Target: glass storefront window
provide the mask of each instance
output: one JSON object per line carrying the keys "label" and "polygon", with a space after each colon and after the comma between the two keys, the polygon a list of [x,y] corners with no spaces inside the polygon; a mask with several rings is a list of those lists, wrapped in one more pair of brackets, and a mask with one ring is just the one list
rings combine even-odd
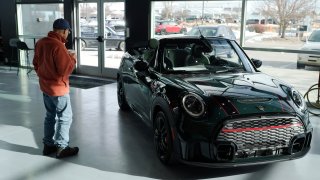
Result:
{"label": "glass storefront window", "polygon": [[55,19],[64,17],[63,12],[63,4],[17,4],[18,22],[18,31],[19,35],[45,36],[46,36],[48,31],[52,30],[52,23],[53,23]]}
{"label": "glass storefront window", "polygon": [[[187,35],[202,36],[222,36],[230,38],[234,35],[237,42],[245,49],[256,50],[254,51],[249,51],[265,62],[264,64],[276,67],[284,67],[292,69],[301,69],[311,65],[315,65],[320,66],[320,56],[317,54],[308,53],[312,51],[318,52],[320,48],[318,41],[309,41],[310,34],[320,28],[320,0],[299,0],[295,1],[287,0],[212,0],[210,1],[158,1],[152,2],[151,25],[151,38],[161,38],[173,36],[182,36]],[[278,51],[283,51],[288,53],[281,53]],[[299,52],[298,56],[295,52]],[[229,30],[233,32],[228,33]],[[246,5],[246,7],[241,6]]]}
{"label": "glass storefront window", "polygon": [[[63,11],[64,13],[63,7],[64,7],[62,3],[58,3],[54,4],[17,4],[17,11],[18,29],[18,33],[20,40],[25,42],[29,48],[33,49],[35,44],[37,40],[47,35],[48,32],[52,30],[52,25],[55,19],[62,18],[64,17]],[[25,52],[20,52],[20,62],[22,66],[27,64],[25,60],[26,56]],[[30,51],[29,57],[29,61],[32,61],[34,52]]]}
{"label": "glass storefront window", "polygon": [[158,38],[162,38],[174,35],[189,35],[198,36],[201,34],[204,36],[224,36],[239,41],[240,37],[241,8],[242,2],[241,0],[235,0],[233,1],[157,1],[152,3],[152,24],[151,31],[152,37]]}
{"label": "glass storefront window", "polygon": [[[297,57],[302,54],[295,53],[273,52],[260,51],[256,51],[246,50],[246,54],[251,58],[258,59],[262,61],[262,66],[258,69],[262,72],[271,75],[291,84],[300,84],[296,82],[304,81],[304,83],[298,86],[294,86],[303,94],[314,84],[318,81],[318,75],[319,67],[307,66],[303,69],[297,70]],[[309,78],[308,82],[305,80],[305,76]],[[309,80],[312,78],[312,81]]]}
{"label": "glass storefront window", "polygon": [[319,14],[319,4],[314,0],[285,1],[275,0],[251,0],[247,1],[245,29],[244,47],[267,48],[299,50],[304,43],[303,40],[315,29],[320,27],[320,25],[317,14]]}

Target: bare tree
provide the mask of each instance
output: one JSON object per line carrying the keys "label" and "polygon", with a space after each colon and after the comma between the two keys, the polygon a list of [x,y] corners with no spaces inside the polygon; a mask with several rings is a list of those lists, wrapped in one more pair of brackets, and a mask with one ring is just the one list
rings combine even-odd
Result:
{"label": "bare tree", "polygon": [[107,4],[106,2],[105,6],[104,11],[105,9],[105,15],[107,15],[111,14],[110,4]]}
{"label": "bare tree", "polygon": [[97,10],[96,6],[90,6],[90,4],[88,3],[82,3],[84,4],[80,4],[80,17],[86,18],[88,21],[88,17],[89,19],[92,15],[96,16]]}
{"label": "bare tree", "polygon": [[259,8],[262,15],[275,19],[278,21],[280,30],[279,33],[281,34],[281,38],[285,38],[285,31],[286,29],[289,25],[292,20],[300,20],[307,16],[308,15],[314,10],[315,6],[315,0],[264,0],[264,6],[260,8]]}
{"label": "bare tree", "polygon": [[164,8],[161,13],[162,20],[163,19],[171,19],[173,14],[172,10],[173,12],[172,6],[172,2],[163,2],[164,6]]}
{"label": "bare tree", "polygon": [[190,11],[184,10],[177,10],[179,11],[175,11],[173,14],[173,15],[175,19],[186,20],[186,18],[190,15]]}

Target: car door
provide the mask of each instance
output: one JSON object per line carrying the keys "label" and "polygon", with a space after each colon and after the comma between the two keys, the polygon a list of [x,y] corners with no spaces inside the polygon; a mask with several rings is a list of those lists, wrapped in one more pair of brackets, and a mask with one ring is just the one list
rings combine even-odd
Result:
{"label": "car door", "polygon": [[150,106],[149,108],[151,94],[150,87],[150,80],[149,82],[150,77],[148,77],[148,73],[143,71],[139,71],[134,68],[134,63],[133,61],[132,65],[128,66],[126,75],[123,75],[124,79],[124,84],[125,94],[129,105],[132,109],[134,111],[144,118],[142,119],[148,119],[148,117]]}
{"label": "car door", "polygon": [[105,44],[106,48],[118,48],[119,39],[117,35],[115,33],[110,27],[106,27],[105,29],[106,45]]}
{"label": "car door", "polygon": [[171,32],[174,33],[179,33],[181,29],[179,25],[175,22],[171,22],[170,25],[172,29]]}
{"label": "car door", "polygon": [[136,86],[137,89],[135,90],[136,96],[135,95],[136,101],[136,107],[140,114],[145,119],[149,119],[149,114],[151,106],[151,100],[152,94],[151,89],[150,87],[153,81],[152,80],[149,72],[145,71],[146,72],[136,72],[137,83],[140,85]]}

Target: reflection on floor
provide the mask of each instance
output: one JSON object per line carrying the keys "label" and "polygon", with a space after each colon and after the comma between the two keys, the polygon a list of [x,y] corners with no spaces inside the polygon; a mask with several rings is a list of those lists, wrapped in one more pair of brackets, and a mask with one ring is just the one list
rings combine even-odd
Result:
{"label": "reflection on floor", "polygon": [[118,110],[116,92],[116,84],[114,83],[88,89],[71,88],[71,94],[74,116],[74,121],[70,132],[71,146],[76,145],[80,147],[79,156],[58,160],[52,157],[45,157],[41,155],[42,149],[43,120],[44,112],[41,93],[38,87],[37,78],[33,71],[28,78],[24,70],[17,76],[15,72],[0,68],[0,170],[0,180],[23,180],[27,179],[40,180],[75,179],[79,180],[114,179],[198,179],[251,180],[280,180],[284,179],[297,180],[319,180],[320,144],[320,118],[311,115],[311,120],[314,127],[312,149],[304,158],[269,165],[220,169],[212,169],[180,165],[173,167],[165,167],[157,160],[153,147],[153,141],[151,129],[131,112],[124,113]]}

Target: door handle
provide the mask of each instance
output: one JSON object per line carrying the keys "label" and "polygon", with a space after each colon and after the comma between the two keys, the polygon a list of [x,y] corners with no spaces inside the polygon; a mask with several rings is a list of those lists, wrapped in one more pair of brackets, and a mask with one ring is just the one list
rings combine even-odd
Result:
{"label": "door handle", "polygon": [[104,37],[103,36],[99,36],[95,39],[99,41],[97,42],[103,42],[104,40],[103,41]]}

